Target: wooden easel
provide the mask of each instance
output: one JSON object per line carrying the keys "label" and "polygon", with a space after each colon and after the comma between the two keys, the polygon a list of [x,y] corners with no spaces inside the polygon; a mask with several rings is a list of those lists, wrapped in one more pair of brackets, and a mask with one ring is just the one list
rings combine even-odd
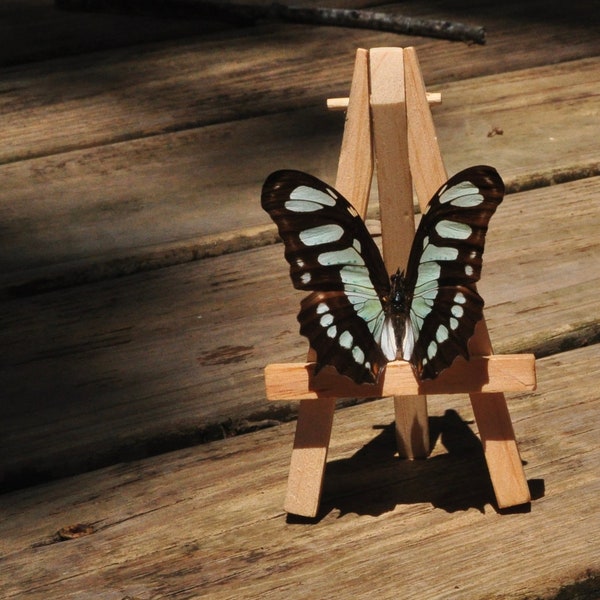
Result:
{"label": "wooden easel", "polygon": [[[271,364],[264,370],[268,400],[300,400],[299,411],[284,508],[289,513],[310,517],[317,515],[320,500],[336,398],[394,396],[397,441],[400,456],[409,458],[424,457],[430,453],[426,393],[469,393],[498,505],[501,509],[530,502],[530,495],[518,451],[504,392],[536,389],[534,355],[493,355],[486,324],[481,320],[469,345],[471,356],[469,362],[460,359],[433,381],[419,382],[406,362],[391,362],[377,385],[357,385],[326,367],[316,378],[312,378],[313,353],[309,351],[308,364]],[[335,187],[365,216],[375,162],[377,169],[384,261],[390,273],[406,265],[414,233],[413,186],[422,210],[447,177],[437,141],[415,48],[376,48],[357,52]]]}

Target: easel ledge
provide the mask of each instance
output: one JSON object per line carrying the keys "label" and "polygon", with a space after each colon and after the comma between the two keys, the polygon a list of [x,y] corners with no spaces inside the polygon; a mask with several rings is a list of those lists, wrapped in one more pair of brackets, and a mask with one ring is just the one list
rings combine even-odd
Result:
{"label": "easel ledge", "polygon": [[467,361],[459,357],[452,366],[434,380],[419,381],[408,362],[402,361],[389,362],[378,384],[357,384],[348,378],[340,375],[332,368],[326,367],[315,377],[314,373],[315,363],[302,363],[270,364],[265,369],[266,396],[269,401],[283,400],[288,401],[311,400],[335,397],[371,398],[393,396],[407,396],[425,394],[441,394],[509,392],[534,391],[536,387],[535,357],[533,354],[505,355],[473,356]]}

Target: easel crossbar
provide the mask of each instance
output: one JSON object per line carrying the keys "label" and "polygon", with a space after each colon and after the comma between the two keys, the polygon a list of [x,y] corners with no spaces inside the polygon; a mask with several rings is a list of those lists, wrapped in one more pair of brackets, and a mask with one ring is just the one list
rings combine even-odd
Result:
{"label": "easel crossbar", "polygon": [[394,396],[408,396],[422,394],[441,394],[511,392],[533,391],[536,387],[535,358],[531,353],[521,355],[494,355],[483,357],[473,357],[468,361],[458,358],[451,368],[439,375],[436,379],[421,381],[416,378],[409,363],[402,361],[394,361],[387,364],[385,373],[377,384],[357,384],[348,378],[341,376],[333,369],[325,368],[317,376],[313,376],[315,363],[305,363],[269,364],[265,370],[266,398],[273,401],[282,400],[288,401],[313,400],[321,398],[370,398]]}

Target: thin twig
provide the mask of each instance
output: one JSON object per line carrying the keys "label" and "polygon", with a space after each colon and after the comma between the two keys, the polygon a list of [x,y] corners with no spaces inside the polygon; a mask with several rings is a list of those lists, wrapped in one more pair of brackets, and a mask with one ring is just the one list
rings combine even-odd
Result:
{"label": "thin twig", "polygon": [[55,0],[55,5],[60,8],[70,10],[128,13],[168,15],[187,18],[208,17],[222,18],[241,24],[247,24],[263,19],[279,20],[298,23],[371,29],[409,35],[414,35],[485,44],[485,28],[452,21],[426,19],[368,10],[343,9],[319,7],[309,7],[287,6],[277,2],[267,5],[259,5],[210,0]]}
{"label": "thin twig", "polygon": [[276,16],[284,20],[303,23],[372,29],[410,35],[415,35],[453,40],[474,42],[481,44],[485,44],[485,32],[483,27],[471,26],[461,23],[442,20],[423,19],[390,13],[377,12],[368,10],[324,8],[305,8],[273,4],[272,9]]}

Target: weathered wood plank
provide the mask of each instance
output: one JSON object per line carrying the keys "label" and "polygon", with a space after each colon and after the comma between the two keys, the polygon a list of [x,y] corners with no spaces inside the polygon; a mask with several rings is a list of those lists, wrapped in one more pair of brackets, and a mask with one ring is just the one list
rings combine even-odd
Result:
{"label": "weathered wood plank", "polygon": [[[288,419],[294,405],[266,403],[262,370],[267,363],[304,361],[307,345],[297,332],[296,314],[301,293],[292,291],[280,246],[273,246],[77,288],[3,302],[0,318],[0,349],[3,426],[1,458],[6,484],[93,467],[124,456],[137,456],[202,439],[223,427],[222,435],[243,425],[243,420]],[[483,276],[479,288],[486,301],[486,317],[496,352],[509,353],[533,348],[542,352],[547,341],[557,348],[571,336],[570,345],[580,344],[582,335],[592,341],[598,332],[597,290],[600,283],[598,268],[600,212],[600,178],[595,178],[508,196],[497,212],[489,232]]]}
{"label": "weathered wood plank", "polygon": [[[0,594],[3,598],[80,598],[90,594],[110,598],[265,598],[334,598],[342,588],[345,597],[368,598],[375,587],[380,598],[466,599],[544,597],[561,586],[600,568],[600,493],[596,379],[598,346],[573,351],[539,361],[539,390],[508,399],[534,499],[530,511],[498,515],[490,503],[492,496],[480,447],[468,425],[472,418],[467,398],[430,397],[431,429],[437,436],[432,458],[424,461],[398,461],[394,454],[392,402],[383,400],[339,411],[336,415],[322,512],[314,523],[287,522],[281,506],[294,426],[287,425],[138,462],[128,463],[62,481],[0,496],[0,537],[3,543]],[[53,532],[74,523],[92,523],[96,531],[88,537],[57,543]]]}
{"label": "weathered wood plank", "polygon": [[[65,271],[74,283],[81,279],[126,273],[152,265],[167,265],[192,259],[197,247],[212,248],[214,234],[264,225],[269,221],[258,203],[261,183],[269,172],[280,167],[301,168],[333,182],[344,122],[341,114],[329,114],[321,107],[225,124],[1,166],[0,237],[0,286],[6,287],[45,277],[58,280]],[[444,105],[434,108],[434,117],[446,164],[451,173],[475,163],[493,164],[510,184],[517,177],[555,168],[600,164],[595,120],[589,117],[597,112],[600,71],[600,59],[595,58],[444,85]],[[493,126],[501,126],[505,134],[486,137]],[[229,238],[222,245],[235,250],[236,243]],[[258,237],[252,230],[245,236]],[[482,93],[488,100],[482,104]]]}
{"label": "weathered wood plank", "polygon": [[[541,28],[537,18],[540,12],[550,15],[547,1],[537,0],[533,2],[515,4],[511,15],[504,5],[490,8],[483,22],[490,33],[487,46],[474,48],[464,44],[359,30],[327,28],[325,37],[322,28],[301,26],[263,26],[208,38],[192,38],[178,42],[118,49],[77,58],[62,59],[3,69],[1,75],[2,109],[6,122],[0,133],[0,163],[8,162],[111,143],[318,104],[327,96],[347,94],[352,68],[352,58],[357,47],[398,46],[417,45],[425,78],[429,85],[597,55],[600,43],[594,29],[588,25],[593,13],[593,6],[575,4],[568,7],[569,15],[575,18],[573,27],[565,28],[563,22],[548,20]],[[448,5],[434,8],[443,17]],[[464,6],[463,14],[472,16],[472,8]],[[526,17],[536,15],[533,23]]]}
{"label": "weathered wood plank", "polygon": [[[225,24],[214,19],[168,19],[164,9],[159,18],[147,15],[125,15],[60,11],[55,9],[53,0],[3,0],[0,24],[0,38],[5,42],[0,49],[0,65],[14,65],[31,61],[63,56],[77,55],[141,43],[207,33],[224,29]],[[393,10],[402,14],[425,18],[452,19],[474,24],[482,17],[488,27],[488,35],[499,32],[494,22],[498,17],[497,4],[490,1],[478,3],[476,7],[467,2],[422,1],[381,6],[377,10]],[[544,4],[543,25],[561,31],[568,22],[574,31],[570,46],[579,46],[582,42],[578,32],[588,24],[586,18],[594,7],[588,3],[578,2],[565,8],[564,3],[552,0]],[[526,23],[534,18],[534,24],[539,27],[540,21],[537,5],[530,8],[518,2],[504,2],[502,13],[516,21],[522,20]],[[320,0],[318,5],[352,8],[374,7],[381,3],[364,0]],[[312,1],[294,0],[293,6],[314,6]]]}

